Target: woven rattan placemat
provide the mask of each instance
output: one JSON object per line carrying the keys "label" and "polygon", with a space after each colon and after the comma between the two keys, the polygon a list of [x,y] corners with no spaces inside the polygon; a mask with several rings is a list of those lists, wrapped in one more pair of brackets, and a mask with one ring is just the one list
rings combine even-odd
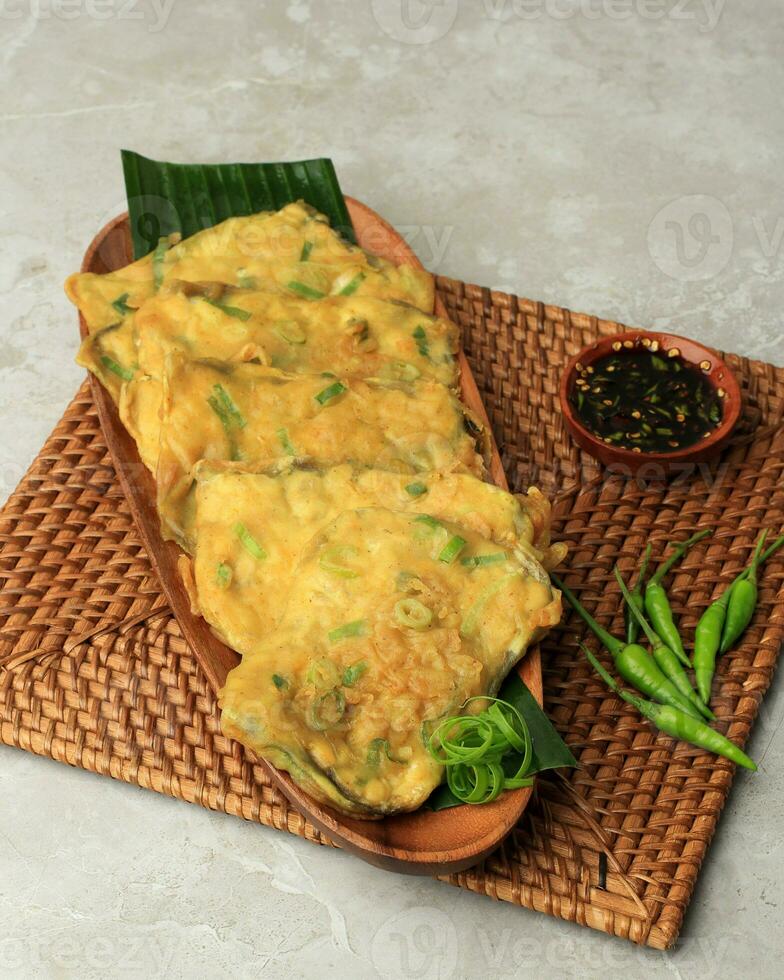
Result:
{"label": "woven rattan placemat", "polygon": [[[0,516],[0,739],[4,743],[326,843],[219,730],[216,701],[168,609],[119,488],[85,382]],[[633,563],[649,539],[659,554],[668,539],[704,525],[716,529],[708,547],[687,557],[672,580],[673,605],[688,633],[716,587],[727,582],[747,560],[762,525],[778,531],[784,520],[784,369],[731,356],[745,393],[744,419],[733,445],[717,465],[664,486],[606,477],[574,447],[564,430],[557,405],[558,372],[566,357],[599,333],[617,332],[622,326],[441,278],[438,286],[464,341],[515,489],[536,482],[555,500],[555,536],[570,543],[569,580],[605,622],[620,608],[611,576],[614,561]],[[543,644],[546,707],[581,763],[568,777],[543,777],[519,827],[496,854],[474,869],[445,879],[453,884],[662,949],[674,941],[733,777],[731,764],[657,734],[631,710],[606,692],[587,667],[574,642],[584,631],[573,616]],[[778,556],[765,567],[758,613],[741,646],[720,661],[715,703],[720,727],[741,744],[745,741],[784,640],[784,560]]]}

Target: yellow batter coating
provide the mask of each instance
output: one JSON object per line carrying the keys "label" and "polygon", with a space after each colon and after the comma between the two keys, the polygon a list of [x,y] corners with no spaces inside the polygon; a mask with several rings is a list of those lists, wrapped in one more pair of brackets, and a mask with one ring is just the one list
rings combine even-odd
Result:
{"label": "yellow batter coating", "polygon": [[[394,382],[289,374],[251,364],[231,365],[190,361],[173,355],[165,375],[157,471],[158,503],[165,531],[182,542],[187,542],[194,469],[199,460],[231,460],[252,468],[288,458],[307,459],[322,465],[348,461],[403,472],[436,470],[484,475],[484,464],[466,427],[465,409],[453,393],[444,386],[432,381]],[[128,418],[129,429],[142,441],[140,418]]]}
{"label": "yellow batter coating", "polygon": [[153,297],[133,317],[137,360],[142,372],[162,378],[165,355],[178,350],[195,359],[212,359],[231,362],[252,361],[293,373],[320,374],[325,371],[356,377],[375,377],[390,380],[432,379],[453,387],[457,384],[457,329],[448,321],[427,315],[409,306],[359,297],[333,297],[316,303],[259,291],[226,289],[219,301],[181,294]]}
{"label": "yellow batter coating", "polygon": [[[348,464],[329,467],[304,467],[289,464],[260,474],[235,470],[228,464],[215,464],[205,461],[197,465],[196,518],[189,545],[193,547],[193,604],[225,643],[243,655],[252,651],[278,621],[288,596],[291,575],[303,547],[323,527],[345,510],[376,506],[414,514],[427,514],[473,531],[491,543],[521,552],[538,562],[548,562],[548,550],[541,550],[531,510],[539,505],[530,498],[520,498],[468,474],[431,472],[406,475]],[[331,565],[337,577],[356,575],[356,551],[335,555]],[[232,590],[224,590],[215,576],[215,568],[224,561],[234,569]]]}
{"label": "yellow batter coating", "polygon": [[549,544],[550,505],[535,487],[518,497],[483,481],[482,428],[457,398],[457,330],[432,314],[435,284],[428,273],[377,258],[343,240],[321,215],[299,201],[276,212],[233,218],[180,242],[173,235],[148,256],[108,275],[76,274],[65,289],[84,317],[89,331],[77,358],[105,384],[155,481],[163,533],[187,550],[178,563],[194,609],[243,658],[221,692],[222,730],[288,772],[312,796],[352,815],[371,818],[418,808],[442,779],[442,768],[427,754],[426,739],[433,726],[475,694],[495,694],[505,675],[560,613],[560,598],[545,572],[563,557],[564,546]]}
{"label": "yellow batter coating", "polygon": [[[409,266],[396,266],[344,241],[329,225],[325,217],[300,201],[275,212],[263,212],[245,217],[232,218],[178,243],[172,235],[166,248],[108,274],[78,273],[67,278],[65,292],[84,316],[90,335],[120,323],[118,335],[130,334],[132,326],[126,321],[147,299],[159,293],[201,293],[212,297],[228,286],[272,292],[313,301],[333,295],[375,298],[403,302],[428,313],[434,308],[434,286],[431,274]],[[96,373],[117,401],[123,375],[106,366],[104,350],[95,351],[92,343],[85,344],[78,361]],[[122,373],[134,373],[134,362],[114,359]]]}
{"label": "yellow batter coating", "polygon": [[[543,629],[557,621],[561,605],[543,568],[509,550],[498,562],[473,566],[440,558],[446,543],[456,535],[465,541],[463,553],[471,557],[500,547],[462,526],[380,508],[346,510],[311,539],[294,568],[281,620],[230,673],[221,696],[223,730],[292,775],[313,797],[364,818],[417,809],[440,782],[443,769],[428,754],[424,741],[434,723],[475,694],[494,694],[504,676]],[[213,572],[228,595],[235,587],[235,568],[223,561]],[[354,577],[334,574],[333,556],[351,553]]]}

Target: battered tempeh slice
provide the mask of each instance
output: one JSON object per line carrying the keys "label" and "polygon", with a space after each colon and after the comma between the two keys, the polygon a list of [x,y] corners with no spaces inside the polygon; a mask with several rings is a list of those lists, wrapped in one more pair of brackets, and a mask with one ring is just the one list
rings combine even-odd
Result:
{"label": "battered tempeh slice", "polygon": [[[277,628],[268,632],[229,675],[221,697],[223,731],[291,774],[293,779],[315,798],[357,816],[373,817],[417,809],[440,782],[443,769],[427,754],[425,739],[439,719],[459,709],[469,696],[495,693],[504,677],[533,641],[560,618],[560,600],[543,569],[530,559],[502,548],[460,525],[379,507],[344,511],[312,539],[302,551],[291,578],[288,601]],[[214,572],[227,596],[236,587],[233,567],[225,561]],[[353,576],[336,575],[332,566],[335,556],[351,552]],[[461,561],[492,552],[504,556],[486,564]]]}
{"label": "battered tempeh slice", "polygon": [[390,380],[434,379],[454,388],[458,379],[456,355],[458,342],[457,328],[448,321],[424,314],[412,306],[359,297],[330,297],[316,303],[269,292],[227,289],[219,301],[181,294],[157,296],[147,301],[134,317],[136,359],[142,371],[160,379],[166,354],[178,350],[193,358],[236,362],[253,361],[293,373],[319,374],[325,371],[353,377],[373,377]]}
{"label": "battered tempeh slice", "polygon": [[[396,266],[344,241],[329,225],[326,218],[300,201],[275,212],[266,212],[230,219],[180,242],[172,235],[151,254],[117,271],[105,274],[76,273],[65,282],[65,292],[82,313],[91,336],[108,327],[115,327],[122,338],[132,330],[128,318],[156,293],[201,293],[218,300],[226,285],[268,291],[313,301],[329,295],[368,297],[400,301],[430,314],[434,303],[434,286],[431,274],[409,266]],[[96,373],[117,401],[123,377],[108,369],[93,341],[88,339],[80,352],[79,362]],[[131,362],[116,362],[121,372],[133,374],[136,369]]]}
{"label": "battered tempeh slice", "polygon": [[[466,409],[448,388],[431,380],[410,383],[287,374],[252,364],[230,365],[192,361],[172,355],[165,374],[160,433],[160,453],[157,466],[158,504],[165,533],[185,543],[192,518],[194,467],[201,459],[237,461],[250,468],[269,465],[280,459],[297,458],[324,465],[350,461],[389,470],[412,473],[433,470],[470,473],[481,477],[485,469],[472,435],[466,430]],[[123,417],[133,434],[139,432],[139,419]]]}
{"label": "battered tempeh slice", "polygon": [[[290,589],[292,571],[302,548],[321,529],[344,510],[375,506],[448,520],[480,535],[493,547],[480,562],[493,562],[503,556],[496,544],[547,564],[551,557],[549,550],[538,550],[541,539],[531,515],[538,519],[537,496],[517,497],[467,474],[429,472],[412,476],[347,464],[330,467],[285,466],[278,472],[253,473],[234,470],[231,465],[206,462],[197,465],[196,517],[192,540],[187,542],[193,553],[193,604],[225,643],[242,654],[249,654],[280,618]],[[358,551],[353,547],[332,556],[324,566],[338,578],[358,576]],[[223,589],[214,571],[224,563],[233,568],[232,589]]]}

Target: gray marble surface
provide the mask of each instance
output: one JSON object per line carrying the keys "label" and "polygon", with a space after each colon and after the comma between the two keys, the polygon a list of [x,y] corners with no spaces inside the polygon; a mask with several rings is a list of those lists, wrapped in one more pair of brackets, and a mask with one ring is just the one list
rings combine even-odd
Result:
{"label": "gray marble surface", "polygon": [[[0,497],[10,493],[83,378],[74,362],[77,323],[60,287],[97,228],[124,207],[119,147],[173,160],[276,159],[331,155],[347,191],[371,204],[402,230],[432,270],[636,324],[671,327],[719,346],[782,363],[784,279],[781,179],[784,28],[779,0],[546,0],[291,2],[224,0],[0,0]],[[750,746],[762,772],[738,779],[676,950],[664,955],[431,882],[383,874],[339,853],[8,749],[0,749],[0,975],[5,977],[208,976],[430,977],[521,976],[771,977],[781,975],[784,857],[780,836],[784,757],[782,684],[773,686]]]}

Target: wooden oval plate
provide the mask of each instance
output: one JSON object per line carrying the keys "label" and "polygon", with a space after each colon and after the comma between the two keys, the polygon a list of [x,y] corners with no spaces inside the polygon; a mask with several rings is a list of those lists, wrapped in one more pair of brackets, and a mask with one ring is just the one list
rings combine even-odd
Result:
{"label": "wooden oval plate", "polygon": [[[409,874],[448,874],[469,868],[495,849],[518,822],[531,796],[532,788],[507,791],[491,804],[479,806],[464,805],[435,812],[421,809],[416,812],[375,821],[357,820],[318,803],[299,788],[287,774],[257,759],[291,803],[331,840],[374,865]],[[142,539],[180,627],[216,694],[240,657],[214,637],[204,619],[194,615],[176,566],[180,551],[174,543],[163,540],[155,504],[154,479],[141,461],[135,443],[121,423],[116,407],[98,380],[91,375],[92,392],[109,449]],[[421,267],[421,263],[402,237],[374,211],[356,200],[345,198],[359,243],[369,251],[397,263]],[[127,213],[107,223],[89,246],[82,265],[82,272],[107,273],[131,262],[131,246]],[[466,357],[460,350],[461,395],[466,405],[491,428]],[[540,653],[537,645],[530,649],[517,670],[541,706],[543,698]],[[508,488],[497,446],[493,441],[489,471],[494,484]],[[446,319],[446,308],[437,296],[434,313]],[[80,315],[80,335],[86,336],[86,325]]]}

